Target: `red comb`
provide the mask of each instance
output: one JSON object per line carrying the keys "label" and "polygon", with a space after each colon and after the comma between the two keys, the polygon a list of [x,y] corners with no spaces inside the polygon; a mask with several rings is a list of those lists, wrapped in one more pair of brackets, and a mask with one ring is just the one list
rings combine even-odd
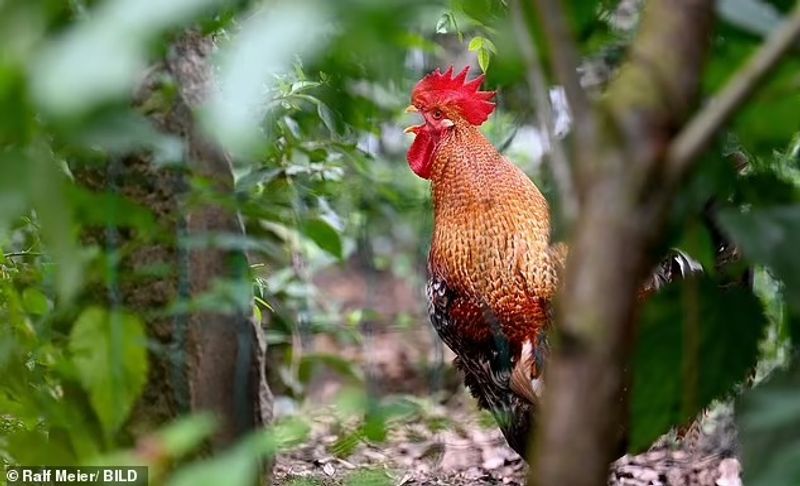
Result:
{"label": "red comb", "polygon": [[412,93],[412,102],[423,107],[432,107],[436,105],[455,105],[463,116],[472,124],[479,125],[483,123],[494,110],[495,104],[491,102],[495,95],[495,91],[478,91],[484,79],[484,75],[480,75],[471,81],[465,82],[469,71],[469,65],[457,75],[453,77],[453,67],[451,66],[443,75],[438,68],[432,73],[427,75],[417,84]]}

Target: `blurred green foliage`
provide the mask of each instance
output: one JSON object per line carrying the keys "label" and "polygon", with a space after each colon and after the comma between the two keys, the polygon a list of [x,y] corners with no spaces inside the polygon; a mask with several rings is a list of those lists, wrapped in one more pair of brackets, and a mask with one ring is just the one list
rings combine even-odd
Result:
{"label": "blurred green foliage", "polygon": [[758,345],[767,322],[762,312],[760,300],[748,290],[737,286],[719,292],[720,282],[710,278],[696,278],[679,285],[672,285],[652,297],[645,308],[633,368],[633,397],[631,407],[631,420],[634,425],[630,439],[630,447],[635,451],[645,450],[660,436],[675,424],[687,423],[716,398],[725,396],[751,372],[758,356]]}
{"label": "blurred green foliage", "polygon": [[[197,114],[207,135],[234,154],[236,188],[232,194],[216,194],[203,179],[189,179],[186,199],[236,209],[245,222],[247,236],[209,235],[208,241],[182,240],[180,244],[247,250],[252,261],[248,279],[221,284],[194,302],[172,302],[162,313],[237,305],[244,295],[257,320],[265,324],[272,352],[275,390],[301,403],[319,370],[332,370],[356,388],[339,396],[338,410],[351,420],[331,449],[335,456],[347,456],[361,441],[380,442],[397,421],[423,420],[433,427],[449,426],[446,419],[429,414],[423,400],[368,397],[362,367],[336,354],[303,350],[302,341],[321,332],[343,343],[361,342],[374,313],[369,308],[346,312],[321,296],[313,280],[323,269],[355,261],[422,286],[431,215],[428,187],[405,168],[402,109],[416,80],[427,70],[469,60],[488,73],[488,88],[499,90],[498,111],[485,128],[486,135],[529,173],[558,206],[549,168],[538,165],[540,148],[523,67],[506,0],[403,1],[399,0],[285,1],[20,0],[0,2],[0,378],[0,457],[5,464],[149,463],[158,479],[176,484],[248,484],[262,459],[306,440],[309,424],[291,417],[249,437],[224,454],[204,460],[194,456],[215,428],[209,416],[186,416],[137,438],[124,427],[147,380],[149,354],[156,346],[146,338],[148,316],[92,296],[90,289],[116,290],[115,265],[125,248],[102,247],[81,237],[90,227],[133,232],[139,242],[178,240],[152,213],[113,191],[94,192],[74,182],[74,167],[100,166],[128,153],[148,153],[156,166],[182,165],[186,152],[185,141],[161,132],[146,118],[169,108],[177,95],[174,80],[165,80],[145,105],[133,109],[129,100],[147,69],[174,54],[169,46],[190,25],[216,37],[219,90]],[[746,381],[760,356],[771,368],[784,365],[799,313],[800,165],[797,56],[788,61],[734,122],[715,151],[678,198],[669,243],[686,248],[707,266],[710,276],[666,291],[646,307],[634,363],[631,431],[635,448],[640,448]],[[763,485],[796,465],[796,445],[783,437],[799,431],[796,390],[777,378],[743,396],[742,430],[745,470]],[[732,0],[719,2],[720,21],[704,82],[706,95],[713,95],[793,3]],[[616,2],[569,2],[571,21],[584,55],[616,67],[632,33],[611,21]],[[742,288],[720,291],[714,282],[725,279],[713,270],[713,241],[699,221],[703,205],[711,196],[728,205],[718,222],[742,250],[747,264],[757,266],[755,292]],[[355,473],[346,484],[389,484],[384,472]],[[726,166],[734,154],[746,156],[751,166],[740,176]],[[767,442],[783,451],[771,463],[762,453]],[[167,275],[172,269],[147,268],[141,271]],[[425,311],[423,297],[410,315]]]}

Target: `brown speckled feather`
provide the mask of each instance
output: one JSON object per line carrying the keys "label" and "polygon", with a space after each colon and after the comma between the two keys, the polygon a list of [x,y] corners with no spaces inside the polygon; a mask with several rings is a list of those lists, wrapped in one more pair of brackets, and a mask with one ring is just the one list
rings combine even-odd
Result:
{"label": "brown speckled feather", "polygon": [[539,376],[545,349],[544,333],[551,321],[551,301],[558,287],[558,277],[566,256],[566,247],[550,245],[550,219],[547,201],[527,176],[497,151],[475,126],[458,123],[437,145],[431,175],[434,210],[434,232],[429,260],[429,293],[432,322],[445,343],[458,355],[457,364],[465,374],[465,381],[481,405],[492,411],[512,447],[523,455],[533,407],[531,395],[512,391],[510,376],[524,342],[530,341],[535,352],[529,372],[531,377]]}
{"label": "brown speckled feather", "polygon": [[[435,216],[435,225],[430,258],[430,271],[473,300],[475,305],[488,307],[515,349],[525,340],[541,333],[549,321],[549,303],[558,287],[558,274],[563,263],[564,250],[550,247],[550,221],[548,204],[538,189],[520,169],[501,156],[475,126],[463,125],[455,128],[440,144],[436,152],[431,176]],[[492,336],[487,325],[473,325],[463,328],[464,337],[481,343]]]}

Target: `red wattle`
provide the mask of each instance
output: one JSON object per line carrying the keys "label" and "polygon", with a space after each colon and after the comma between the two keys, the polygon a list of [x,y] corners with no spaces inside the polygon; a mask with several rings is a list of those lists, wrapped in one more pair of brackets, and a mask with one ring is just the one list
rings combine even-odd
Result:
{"label": "red wattle", "polygon": [[432,136],[425,130],[420,130],[416,135],[415,139],[410,148],[407,154],[407,159],[410,167],[416,175],[424,179],[429,179],[432,166],[432,158],[435,144]]}

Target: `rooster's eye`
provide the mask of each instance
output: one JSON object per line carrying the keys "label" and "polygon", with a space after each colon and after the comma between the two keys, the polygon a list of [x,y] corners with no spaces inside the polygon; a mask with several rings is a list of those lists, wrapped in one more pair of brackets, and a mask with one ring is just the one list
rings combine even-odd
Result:
{"label": "rooster's eye", "polygon": [[443,115],[442,111],[438,109],[436,109],[433,113],[432,115],[434,119],[441,119]]}

